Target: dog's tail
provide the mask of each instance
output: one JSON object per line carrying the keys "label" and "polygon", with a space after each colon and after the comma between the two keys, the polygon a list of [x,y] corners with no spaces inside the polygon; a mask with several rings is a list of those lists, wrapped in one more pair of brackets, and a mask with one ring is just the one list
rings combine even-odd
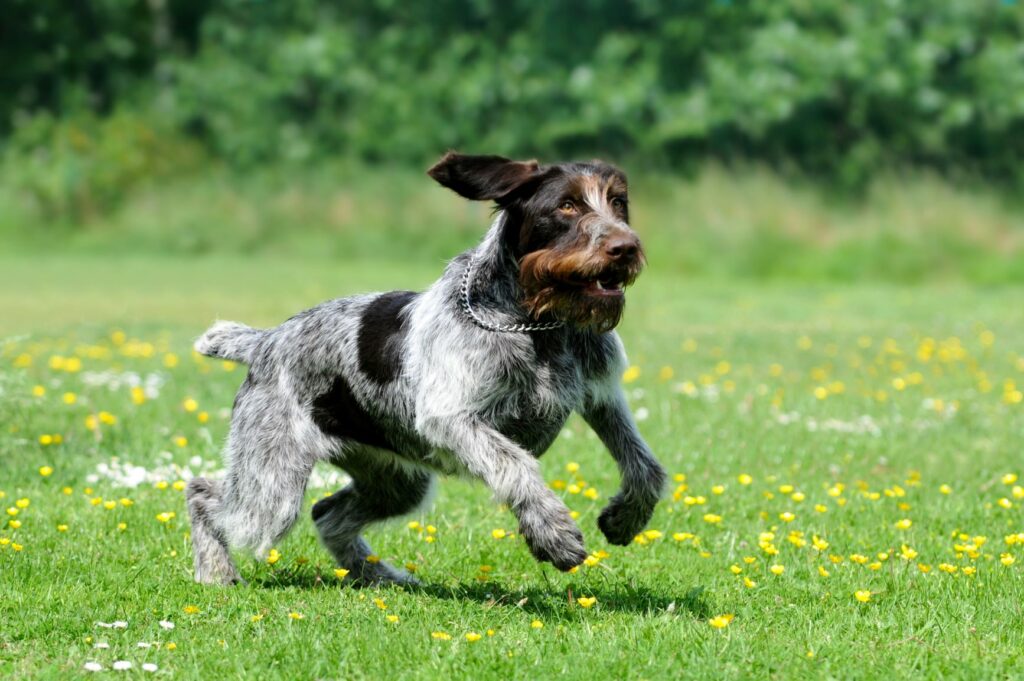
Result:
{"label": "dog's tail", "polygon": [[194,348],[198,353],[208,356],[244,363],[251,363],[253,353],[259,341],[264,336],[265,331],[253,328],[237,322],[218,321],[194,342]]}

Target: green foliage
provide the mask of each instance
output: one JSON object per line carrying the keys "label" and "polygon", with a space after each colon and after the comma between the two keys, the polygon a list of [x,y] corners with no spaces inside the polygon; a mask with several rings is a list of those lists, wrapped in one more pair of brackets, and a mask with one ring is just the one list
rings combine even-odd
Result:
{"label": "green foliage", "polygon": [[63,219],[78,221],[108,213],[128,195],[141,186],[196,169],[205,156],[199,144],[175,132],[155,126],[147,119],[137,114],[120,112],[102,118],[86,115],[57,119],[47,115],[36,116],[19,128],[9,141],[4,166],[5,173],[14,187],[31,197],[43,220]]}
{"label": "green foliage", "polygon": [[448,147],[551,157],[594,154],[640,158],[663,167],[687,168],[700,159],[754,159],[824,178],[845,188],[863,188],[874,171],[895,166],[923,165],[948,173],[974,172],[1004,182],[1020,182],[1019,159],[1024,152],[1024,8],[1014,0],[949,0],[940,3],[909,0],[751,0],[747,1],[585,0],[575,3],[461,0],[409,4],[385,0],[263,2],[226,0],[162,3],[122,0],[75,4],[88,22],[56,21],[63,14],[24,0],[13,4],[30,31],[4,46],[0,55],[21,65],[9,75],[15,85],[0,97],[0,118],[7,124],[41,109],[60,110],[72,93],[84,88],[91,107],[124,100],[166,116],[228,161],[245,167],[283,159],[305,161],[345,155],[370,160],[423,163]]}

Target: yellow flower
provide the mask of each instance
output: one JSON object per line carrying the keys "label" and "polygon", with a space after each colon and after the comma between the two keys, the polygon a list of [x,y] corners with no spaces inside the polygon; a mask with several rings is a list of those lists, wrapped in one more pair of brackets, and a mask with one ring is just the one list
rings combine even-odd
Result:
{"label": "yellow flower", "polygon": [[600,563],[600,559],[593,555],[588,555],[584,560],[584,564],[588,567],[593,567]]}
{"label": "yellow flower", "polygon": [[820,551],[826,551],[829,547],[829,543],[825,540],[821,538],[816,535],[812,535],[812,545],[815,550]]}
{"label": "yellow flower", "polygon": [[581,466],[576,462],[570,462],[565,467],[566,471],[570,473],[570,474],[574,474],[578,472]]}
{"label": "yellow flower", "polygon": [[49,477],[55,471],[51,466],[45,465],[38,469],[39,474],[43,477]]}
{"label": "yellow flower", "polygon": [[373,599],[374,604],[381,610],[387,610],[387,605],[382,599],[378,597]]}
{"label": "yellow flower", "polygon": [[365,561],[372,564],[376,564],[380,562],[380,557],[375,554],[371,554],[366,557]]}
{"label": "yellow flower", "polygon": [[263,614],[255,614],[250,617],[250,621],[254,623],[258,622],[262,620],[264,616]]}
{"label": "yellow flower", "polygon": [[29,498],[20,498],[15,502],[15,506],[19,509],[25,509],[29,507],[31,502]]}
{"label": "yellow flower", "polygon": [[624,383],[631,383],[637,380],[641,374],[639,367],[634,365],[625,370],[623,374],[622,379]]}
{"label": "yellow flower", "polygon": [[598,498],[599,494],[597,490],[593,487],[589,487],[584,491],[583,496],[589,499],[594,500]]}
{"label": "yellow flower", "polygon": [[304,615],[298,612],[290,612],[289,614],[289,618],[293,620],[300,620],[304,619]]}
{"label": "yellow flower", "polygon": [[127,528],[127,523],[123,522],[121,522],[117,525],[117,529],[120,531],[125,531]]}
{"label": "yellow flower", "polygon": [[174,512],[162,512],[155,516],[158,521],[163,523],[167,523],[176,516]]}
{"label": "yellow flower", "polygon": [[47,446],[53,443],[53,436],[48,434],[44,434],[39,436],[38,440],[40,445]]}
{"label": "yellow flower", "polygon": [[716,495],[720,495],[724,493],[726,489],[724,485],[716,485],[711,488],[712,493]]}
{"label": "yellow flower", "polygon": [[917,557],[918,553],[912,548],[905,544],[901,546],[900,556],[905,560],[912,560]]}
{"label": "yellow flower", "polygon": [[185,411],[190,413],[195,412],[198,408],[198,403],[194,398],[188,397],[183,401],[182,406]]}
{"label": "yellow flower", "polygon": [[35,385],[32,390],[33,396],[38,397],[42,397],[45,395],[46,391],[45,387],[41,385]]}
{"label": "yellow flower", "polygon": [[531,628],[536,629],[540,629],[544,627],[544,623],[539,620],[533,620],[531,623]]}
{"label": "yellow flower", "polygon": [[273,565],[281,559],[281,553],[275,548],[271,548],[266,558],[266,562],[271,565]]}
{"label": "yellow flower", "polygon": [[399,616],[392,614],[388,614],[390,615],[386,615],[386,620],[391,623],[398,623],[399,621]]}
{"label": "yellow flower", "polygon": [[647,540],[655,540],[662,537],[663,535],[662,531],[651,529],[653,530],[647,530],[643,532],[643,534]]}
{"label": "yellow flower", "polygon": [[785,566],[778,564],[774,564],[768,569],[771,573],[778,576],[783,574],[785,570]]}
{"label": "yellow flower", "polygon": [[450,640],[451,636],[445,632],[441,631],[436,631],[431,633],[431,638],[438,640]]}
{"label": "yellow flower", "polygon": [[951,494],[953,490],[951,486],[947,484],[942,484],[939,488],[940,493],[947,495]]}
{"label": "yellow flower", "polygon": [[734,617],[734,614],[722,614],[714,617],[708,620],[710,626],[717,629],[724,629],[730,624]]}
{"label": "yellow flower", "polygon": [[1004,509],[1008,509],[1012,508],[1013,504],[1009,499],[1004,497],[999,499],[997,503],[1000,507]]}
{"label": "yellow flower", "polygon": [[172,441],[177,447],[182,448],[186,447],[188,443],[188,439],[183,436],[176,436]]}
{"label": "yellow flower", "polygon": [[505,530],[501,528],[497,528],[492,530],[491,534],[493,538],[499,540],[505,538],[506,534]]}
{"label": "yellow flower", "polygon": [[909,529],[912,525],[912,520],[904,518],[900,520],[895,523],[895,527],[898,529],[903,530]]}
{"label": "yellow flower", "polygon": [[77,395],[72,392],[65,392],[62,397],[63,403],[70,405],[75,404],[77,400]]}
{"label": "yellow flower", "polygon": [[749,485],[753,482],[753,478],[749,474],[743,473],[737,477],[737,481],[742,485]]}
{"label": "yellow flower", "polygon": [[342,579],[348,575],[350,571],[346,569],[342,568],[334,568],[334,574],[338,579]]}
{"label": "yellow flower", "polygon": [[183,612],[186,614],[199,614],[200,610],[197,606],[193,605],[188,605],[183,608]]}
{"label": "yellow flower", "polygon": [[720,524],[724,518],[720,515],[715,514],[711,513],[708,513],[703,516],[704,521],[710,524]]}
{"label": "yellow flower", "polygon": [[172,484],[172,488],[177,491],[181,491],[185,489],[186,485],[185,481],[181,480],[177,480]]}
{"label": "yellow flower", "polygon": [[821,577],[828,577],[830,576],[830,572],[823,566],[819,565],[818,567],[818,571]]}
{"label": "yellow flower", "polygon": [[209,419],[209,413],[205,411],[200,411],[197,415],[197,420],[202,424],[206,424]]}
{"label": "yellow flower", "polygon": [[481,635],[475,632],[469,632],[465,634],[465,639],[469,642],[474,642],[479,641],[482,637]]}
{"label": "yellow flower", "polygon": [[1017,482],[1018,478],[1017,474],[1013,473],[1008,473],[1003,475],[1001,479],[1002,483],[1006,485],[1011,485]]}
{"label": "yellow flower", "polygon": [[60,532],[66,532],[68,528],[68,525],[64,524],[60,524],[55,528]]}
{"label": "yellow flower", "polygon": [[977,569],[973,566],[966,566],[962,568],[963,575],[971,576],[975,574]]}
{"label": "yellow flower", "polygon": [[597,601],[596,597],[578,597],[577,602],[581,607],[585,608],[589,608],[593,606]]}
{"label": "yellow flower", "polygon": [[117,507],[117,502],[113,500],[108,500],[103,503],[104,508],[108,510],[112,510]]}
{"label": "yellow flower", "polygon": [[1008,553],[1003,553],[1000,557],[1000,562],[1005,566],[1010,566],[1014,564],[1015,560],[1014,556]]}
{"label": "yellow flower", "polygon": [[787,511],[779,514],[779,518],[784,522],[792,522],[797,517],[791,512]]}
{"label": "yellow flower", "polygon": [[758,585],[756,582],[748,577],[744,577],[743,580],[744,586],[747,588],[754,588]]}
{"label": "yellow flower", "polygon": [[856,600],[863,603],[866,603],[870,601],[873,593],[869,590],[857,590],[854,595]]}
{"label": "yellow flower", "polygon": [[741,574],[743,569],[738,565],[735,564],[731,565],[729,569],[732,573],[737,575]]}
{"label": "yellow flower", "polygon": [[137,405],[145,404],[146,398],[145,390],[139,386],[135,386],[131,388],[130,394],[132,402]]}

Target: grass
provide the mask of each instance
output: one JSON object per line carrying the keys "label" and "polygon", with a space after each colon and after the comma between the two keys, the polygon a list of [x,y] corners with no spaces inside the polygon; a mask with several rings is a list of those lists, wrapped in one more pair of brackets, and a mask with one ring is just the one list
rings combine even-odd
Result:
{"label": "grass", "polygon": [[[376,261],[343,266],[326,260],[138,257],[119,261],[87,256],[0,258],[0,434],[0,506],[17,510],[0,534],[0,677],[63,678],[85,674],[84,663],[152,663],[175,678],[655,678],[1002,678],[1018,675],[1024,656],[1021,489],[1020,437],[1024,432],[1024,291],[1014,287],[732,284],[681,279],[655,262],[633,290],[622,331],[634,368],[623,378],[642,431],[676,480],[643,539],[625,548],[607,546],[596,527],[596,515],[616,488],[617,474],[598,440],[574,417],[541,463],[546,476],[576,512],[597,564],[566,576],[534,562],[518,537],[494,538],[496,528],[515,534],[514,520],[476,483],[446,479],[429,511],[370,531],[369,541],[384,559],[415,564],[423,589],[354,590],[342,587],[305,517],[281,545],[274,565],[238,557],[248,585],[224,589],[193,585],[186,508],[174,484],[196,468],[217,467],[232,398],[245,369],[191,357],[189,342],[216,316],[268,325],[326,297],[381,287],[421,287],[437,274],[435,262],[411,268]],[[136,487],[120,487],[100,466],[142,465],[152,478]],[[136,404],[128,383],[135,375],[152,391]],[[333,488],[312,485],[308,503]],[[117,620],[128,622],[125,629],[99,627]],[[597,598],[587,609],[575,599]]]}
{"label": "grass", "polygon": [[[984,186],[965,187],[924,175],[879,177],[862,197],[840,199],[813,185],[756,168],[725,170],[710,166],[689,180],[630,167],[633,216],[650,253],[658,255],[660,268],[691,276],[760,280],[917,282],[938,280],[986,283],[1024,283],[1024,219],[1014,199]],[[29,199],[31,185],[19,166],[0,168],[0,237],[10,249],[34,253],[89,252],[100,256],[139,253],[282,255],[312,259],[387,259],[419,266],[427,260],[442,260],[476,242],[491,207],[458,199],[415,169],[337,165],[294,170],[275,166],[246,176],[207,168],[177,179],[134,183],[132,190],[108,188],[110,206],[69,213],[57,199]],[[54,171],[57,196],[102,193],[88,185],[89,176],[71,174],[84,188]]]}

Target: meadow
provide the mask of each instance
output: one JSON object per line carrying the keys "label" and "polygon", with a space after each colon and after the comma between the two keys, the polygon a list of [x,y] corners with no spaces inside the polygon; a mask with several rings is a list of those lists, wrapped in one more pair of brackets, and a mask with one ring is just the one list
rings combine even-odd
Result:
{"label": "meadow", "polygon": [[[126,674],[190,678],[804,678],[1006,678],[1020,675],[1024,646],[1024,476],[1020,447],[1024,423],[1024,291],[1015,286],[749,283],[684,278],[656,261],[631,291],[621,332],[632,360],[623,380],[641,429],[673,478],[648,530],[625,549],[606,545],[595,518],[617,486],[617,471],[595,436],[575,416],[542,461],[545,477],[577,514],[592,556],[570,575],[532,561],[508,512],[497,507],[481,484],[443,480],[435,504],[417,515],[376,527],[367,535],[378,556],[415,570],[424,586],[357,590],[343,586],[306,517],[264,563],[238,556],[247,585],[217,589],[193,584],[183,481],[202,471],[218,471],[233,396],[246,368],[192,355],[189,343],[216,316],[267,326],[327,297],[383,288],[422,288],[436,276],[440,262],[340,261],[218,255],[189,258],[135,255],[118,261],[81,254],[0,257],[0,508],[0,677],[65,678],[129,668]],[[308,492],[308,504],[343,484],[336,471],[319,468]]]}

